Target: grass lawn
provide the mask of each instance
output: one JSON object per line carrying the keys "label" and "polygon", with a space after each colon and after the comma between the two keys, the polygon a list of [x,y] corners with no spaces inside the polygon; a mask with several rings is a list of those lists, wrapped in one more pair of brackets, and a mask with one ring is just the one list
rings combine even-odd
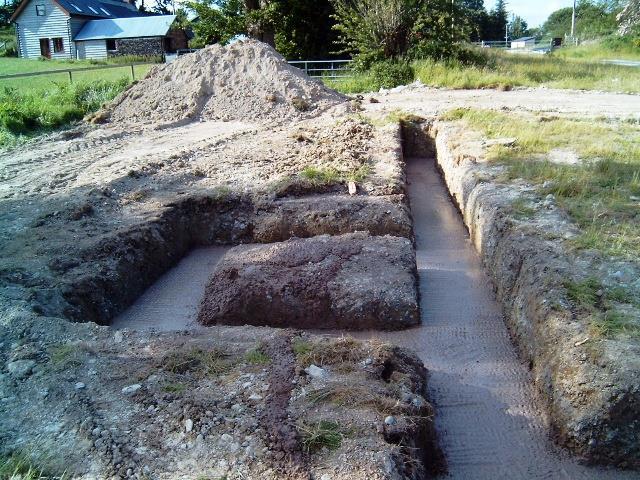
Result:
{"label": "grass lawn", "polygon": [[[553,194],[559,206],[569,213],[583,233],[568,243],[570,247],[578,249],[595,249],[606,255],[633,260],[640,256],[640,126],[637,121],[618,121],[531,117],[485,110],[456,109],[442,116],[445,120],[461,121],[489,138],[510,137],[518,139],[513,147],[493,146],[488,153],[488,159],[509,166],[501,181],[509,182],[518,177],[537,185],[540,196]],[[605,289],[604,310],[594,311],[594,325],[605,334],[627,334],[640,337],[640,326],[637,319],[628,319],[614,308],[615,302],[640,305],[639,293],[622,289],[610,290]],[[598,279],[590,279],[582,284],[570,284],[565,287],[578,298],[587,298],[586,293],[604,290]],[[545,154],[556,148],[572,150],[580,157],[576,164],[561,164],[550,161]],[[595,308],[599,300],[595,294],[593,302],[580,301],[583,308]],[[533,215],[536,209],[516,205],[522,215]]]}
{"label": "grass lawn", "polygon": [[[97,67],[107,65],[107,62],[86,61],[52,60],[43,61],[34,59],[6,58],[0,58],[0,75],[5,75],[22,73],[41,72],[60,69],[69,70]],[[38,90],[42,91],[50,89],[57,84],[70,82],[68,73],[64,73],[12,79],[0,79],[0,90],[6,87],[19,89],[21,92]],[[122,67],[84,72],[77,72],[72,74],[73,82],[89,82],[98,80],[115,81],[125,77],[131,79],[131,66],[123,65]],[[135,77],[138,79],[145,75],[152,65],[139,65],[134,67]],[[139,59],[134,61],[139,63]]]}
{"label": "grass lawn", "polygon": [[[570,57],[568,53],[564,58],[560,51],[551,55],[517,55],[497,51],[484,53],[486,60],[486,65],[467,65],[457,62],[449,62],[429,60],[421,60],[413,62],[414,76],[425,84],[434,87],[444,87],[458,89],[493,88],[507,89],[519,86],[544,86],[552,88],[596,90],[633,93],[640,93],[640,68],[627,67],[603,64],[596,60],[585,60]],[[371,75],[365,73],[349,78],[325,82],[330,86],[344,93],[354,93],[379,90],[379,86]],[[617,58],[612,52],[607,58]]]}

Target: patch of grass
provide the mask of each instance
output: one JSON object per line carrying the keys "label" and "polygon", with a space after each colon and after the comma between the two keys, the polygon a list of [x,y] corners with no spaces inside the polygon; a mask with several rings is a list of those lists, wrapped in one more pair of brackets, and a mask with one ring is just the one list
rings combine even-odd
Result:
{"label": "patch of grass", "polygon": [[329,450],[337,450],[341,445],[343,436],[337,423],[324,420],[317,422],[304,422],[298,425],[298,431],[301,437],[303,449],[306,453],[315,453],[325,448]]}
{"label": "patch of grass", "polygon": [[406,413],[406,408],[403,403],[396,400],[388,396],[384,396],[371,391],[370,387],[360,386],[334,385],[336,384],[316,389],[307,395],[312,403],[329,402],[342,407],[354,408],[370,408],[382,415],[400,415]]}
{"label": "patch of grass", "polygon": [[80,350],[78,346],[73,344],[63,344],[50,347],[48,350],[49,360],[53,367],[60,369],[70,368],[81,365],[80,354]]}
{"label": "patch of grass", "polygon": [[581,281],[567,280],[563,285],[567,291],[568,297],[580,310],[591,313],[591,323],[594,335],[609,337],[624,335],[632,337],[640,337],[640,323],[630,315],[619,310],[613,303],[620,303],[635,304],[633,297],[629,291],[623,287],[615,287],[605,288],[597,278],[590,277]]}
{"label": "patch of grass", "polygon": [[161,361],[159,366],[166,371],[176,374],[181,374],[192,373],[198,376],[204,377],[209,376],[219,376],[229,371],[233,365],[229,354],[220,350],[215,348],[208,350],[197,348],[186,350],[179,350],[168,353]]}
{"label": "patch of grass", "polygon": [[342,179],[341,174],[337,169],[330,167],[320,167],[308,166],[301,171],[301,176],[315,185],[327,185],[337,183]]}
{"label": "patch of grass", "polygon": [[[444,120],[460,120],[490,138],[517,138],[514,146],[494,145],[487,151],[488,159],[508,166],[502,180],[507,182],[519,178],[541,186],[546,183],[546,188],[540,188],[541,195],[553,194],[559,206],[566,210],[584,233],[571,242],[576,248],[594,248],[608,255],[636,258],[640,253],[640,214],[638,210],[640,193],[640,126],[625,122],[561,118],[527,117],[486,110],[455,109],[442,116]],[[577,153],[578,162],[573,164],[553,163],[546,158],[552,149],[567,149]]]}
{"label": "patch of grass", "polygon": [[300,365],[307,367],[312,364],[319,366],[328,365],[335,365],[347,363],[355,363],[363,359],[364,353],[362,346],[357,340],[347,337],[337,339],[326,339],[316,342],[311,342],[300,339],[294,339],[292,343],[292,348]]}
{"label": "patch of grass", "polygon": [[0,146],[18,142],[22,138],[31,136],[65,126],[100,108],[102,104],[112,99],[119,93],[125,89],[129,82],[125,78],[115,81],[99,81],[91,83],[58,84],[45,91],[35,92],[23,92],[15,88],[6,87],[0,94]]}
{"label": "patch of grass", "polygon": [[588,310],[594,310],[601,299],[599,298],[603,293],[603,288],[601,283],[596,277],[590,277],[584,280],[578,281],[568,280],[564,282],[564,286],[567,291],[568,298],[579,307]]}
{"label": "patch of grass", "polygon": [[622,335],[634,338],[640,338],[640,326],[638,320],[627,314],[616,310],[608,310],[593,316],[592,322],[593,332],[597,335],[605,337],[612,337]]}
{"label": "patch of grass", "polygon": [[519,219],[528,219],[532,218],[536,214],[536,209],[531,205],[530,200],[520,197],[511,202],[511,209],[514,216]]}
{"label": "patch of grass", "polygon": [[15,453],[10,456],[0,456],[0,479],[13,480],[68,480],[70,477],[65,473],[55,475],[50,472],[48,468],[41,465],[30,456],[26,454]]}
{"label": "patch of grass", "polygon": [[257,347],[246,352],[244,358],[246,362],[251,364],[258,365],[265,365],[271,362],[271,358]]}
{"label": "patch of grass", "polygon": [[372,172],[371,166],[365,164],[352,171],[347,174],[346,177],[347,180],[356,182],[357,183],[362,183]]}
{"label": "patch of grass", "polygon": [[174,393],[179,394],[184,392],[186,388],[185,384],[179,383],[168,383],[163,386],[163,391],[170,393]]}

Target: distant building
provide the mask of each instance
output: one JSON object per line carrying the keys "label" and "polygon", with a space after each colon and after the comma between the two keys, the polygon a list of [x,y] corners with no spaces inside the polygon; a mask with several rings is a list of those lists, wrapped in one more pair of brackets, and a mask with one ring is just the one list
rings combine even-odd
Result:
{"label": "distant building", "polygon": [[535,46],[535,37],[522,37],[511,41],[511,49],[517,49],[534,48]]}
{"label": "distant building", "polygon": [[159,55],[187,47],[188,40],[184,32],[172,27],[176,17],[172,15],[150,15],[139,12],[131,2],[119,0],[23,0],[10,20],[16,25],[18,54],[23,58],[88,59],[104,59],[110,56],[127,55]]}

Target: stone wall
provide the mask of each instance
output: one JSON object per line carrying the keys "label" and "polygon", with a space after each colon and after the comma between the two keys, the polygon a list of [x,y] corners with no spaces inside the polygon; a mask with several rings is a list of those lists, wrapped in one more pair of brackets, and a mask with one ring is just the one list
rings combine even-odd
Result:
{"label": "stone wall", "polygon": [[151,37],[149,38],[138,38],[120,39],[116,40],[116,51],[109,51],[109,56],[120,56],[129,55],[146,56],[163,55],[163,37]]}

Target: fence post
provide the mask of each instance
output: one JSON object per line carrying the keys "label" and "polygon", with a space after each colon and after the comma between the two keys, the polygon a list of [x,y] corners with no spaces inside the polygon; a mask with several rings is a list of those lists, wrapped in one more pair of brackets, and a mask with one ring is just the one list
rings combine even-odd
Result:
{"label": "fence post", "polygon": [[135,80],[134,67],[133,63],[132,65],[131,63],[131,70],[132,80]]}
{"label": "fence post", "polygon": [[72,71],[70,70],[68,70],[69,78],[70,83],[73,83],[72,76]]}

